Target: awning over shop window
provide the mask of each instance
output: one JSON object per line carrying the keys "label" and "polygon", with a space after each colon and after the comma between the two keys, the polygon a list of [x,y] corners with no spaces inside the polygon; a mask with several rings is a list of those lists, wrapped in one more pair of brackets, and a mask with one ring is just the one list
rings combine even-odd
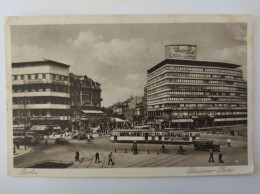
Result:
{"label": "awning over shop window", "polygon": [[13,129],[16,130],[22,130],[26,127],[23,125],[13,125]]}
{"label": "awning over shop window", "polygon": [[54,126],[53,129],[56,130],[60,130],[62,128],[59,126]]}
{"label": "awning over shop window", "polygon": [[118,118],[111,118],[111,121],[120,122],[125,122],[125,120]]}
{"label": "awning over shop window", "polygon": [[89,118],[81,118],[81,120],[89,120]]}
{"label": "awning over shop window", "polygon": [[172,123],[191,123],[195,121],[192,119],[172,119]]}
{"label": "awning over shop window", "polygon": [[104,114],[104,112],[100,110],[82,110],[83,113],[88,114]]}
{"label": "awning over shop window", "polygon": [[35,125],[31,127],[30,130],[37,131],[43,131],[47,129],[47,126],[45,125]]}
{"label": "awning over shop window", "polygon": [[220,122],[233,121],[244,121],[248,119],[246,118],[218,118],[214,119],[214,122]]}

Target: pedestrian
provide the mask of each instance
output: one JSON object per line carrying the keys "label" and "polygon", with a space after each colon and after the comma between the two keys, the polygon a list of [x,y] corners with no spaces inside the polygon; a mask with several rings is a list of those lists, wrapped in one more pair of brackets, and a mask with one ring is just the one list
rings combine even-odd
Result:
{"label": "pedestrian", "polygon": [[219,163],[224,163],[224,162],[222,158],[222,156],[223,156],[221,151],[220,150],[219,155],[218,160],[219,158]]}
{"label": "pedestrian", "polygon": [[109,166],[111,162],[113,166],[114,164],[112,151],[109,155],[109,159],[108,164]]}
{"label": "pedestrian", "polygon": [[214,162],[213,151],[214,150],[210,149],[210,157],[208,162]]}
{"label": "pedestrian", "polygon": [[18,151],[20,146],[19,142],[18,141],[16,144],[17,148]]}
{"label": "pedestrian", "polygon": [[228,147],[231,147],[231,139],[227,139],[227,143]]}
{"label": "pedestrian", "polygon": [[77,152],[76,150],[75,161],[79,161],[79,155],[80,155],[78,150]]}
{"label": "pedestrian", "polygon": [[100,153],[96,152],[95,157],[95,163],[99,163],[99,154]]}
{"label": "pedestrian", "polygon": [[46,138],[44,145],[45,146],[49,145],[48,144],[48,140]]}
{"label": "pedestrian", "polygon": [[163,142],[162,147],[162,152],[165,153],[166,152],[166,148]]}

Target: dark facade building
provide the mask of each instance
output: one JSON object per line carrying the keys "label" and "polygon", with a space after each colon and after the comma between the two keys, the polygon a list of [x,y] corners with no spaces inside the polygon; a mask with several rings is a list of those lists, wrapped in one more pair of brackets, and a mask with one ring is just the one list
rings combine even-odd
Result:
{"label": "dark facade building", "polygon": [[[227,63],[204,61],[200,61],[190,60],[195,52],[196,47],[190,48],[186,45],[181,48],[175,49],[174,57],[170,57],[170,50],[167,46],[166,54],[169,58],[164,60],[147,71],[147,103],[148,119],[161,122],[164,127],[175,128],[200,128],[217,126],[243,125],[247,124],[247,82],[243,80],[242,71],[239,65]],[[187,60],[183,58],[178,60],[178,51],[181,51],[180,55],[184,53],[189,56]],[[177,47],[174,45],[169,45],[173,50]],[[185,53],[192,49],[194,53]]]}
{"label": "dark facade building", "polygon": [[78,129],[82,126],[83,127],[88,124],[88,120],[95,118],[99,118],[103,116],[104,116],[104,114],[101,110],[101,100],[102,102],[101,93],[101,87],[100,83],[96,82],[95,82],[90,78],[88,78],[85,74],[84,76],[80,75],[76,75],[72,73],[71,72],[69,77],[70,81],[70,85],[71,107],[71,113],[73,125],[74,129]]}

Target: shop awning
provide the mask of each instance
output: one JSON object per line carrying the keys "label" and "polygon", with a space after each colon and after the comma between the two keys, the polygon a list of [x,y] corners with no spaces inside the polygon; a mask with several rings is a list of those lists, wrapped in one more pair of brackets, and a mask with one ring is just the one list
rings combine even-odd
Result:
{"label": "shop awning", "polygon": [[81,118],[81,120],[89,120],[89,118]]}
{"label": "shop awning", "polygon": [[172,119],[172,123],[191,123],[195,121],[192,119]]}
{"label": "shop awning", "polygon": [[13,129],[16,130],[22,130],[26,127],[23,125],[13,125]]}
{"label": "shop awning", "polygon": [[47,129],[47,125],[33,125],[30,129],[30,130],[37,131],[43,131]]}
{"label": "shop awning", "polygon": [[246,116],[245,118],[218,118],[214,119],[214,122],[219,122],[232,121],[243,121],[247,120]]}
{"label": "shop awning", "polygon": [[53,129],[58,130],[62,129],[61,128],[60,126],[54,126]]}
{"label": "shop awning", "polygon": [[104,112],[100,110],[82,110],[83,113],[88,114],[104,114]]}
{"label": "shop awning", "polygon": [[125,120],[118,118],[111,118],[112,121],[121,122],[125,122]]}

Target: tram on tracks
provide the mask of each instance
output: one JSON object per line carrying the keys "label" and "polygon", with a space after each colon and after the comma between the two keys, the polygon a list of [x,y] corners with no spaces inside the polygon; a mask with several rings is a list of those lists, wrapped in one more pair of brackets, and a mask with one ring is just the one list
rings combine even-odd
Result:
{"label": "tram on tracks", "polygon": [[147,127],[148,128],[144,127],[143,128],[127,129],[116,129],[111,132],[111,135],[110,140],[113,142],[128,142],[149,143],[156,143],[175,144],[189,144],[193,143],[195,139],[200,139],[200,132],[177,130],[172,129],[156,130],[152,130]]}

